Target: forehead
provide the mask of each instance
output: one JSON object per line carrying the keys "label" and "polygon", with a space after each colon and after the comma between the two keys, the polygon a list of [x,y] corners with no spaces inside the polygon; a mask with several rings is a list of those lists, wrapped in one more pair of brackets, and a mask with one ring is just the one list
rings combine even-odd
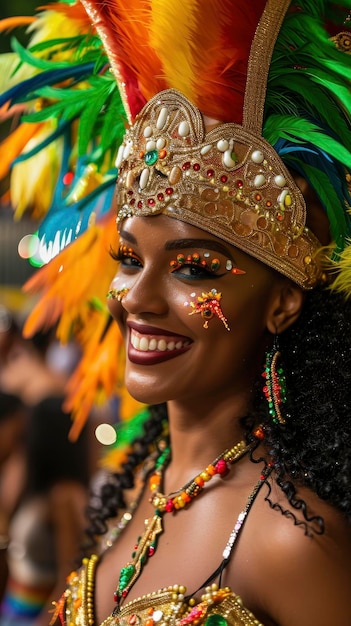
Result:
{"label": "forehead", "polygon": [[163,215],[148,217],[133,217],[124,219],[119,226],[119,231],[120,237],[138,245],[146,245],[152,240],[158,247],[162,247],[166,249],[173,249],[178,246],[181,247],[196,245],[202,248],[207,248],[215,250],[225,255],[230,255],[237,249],[221,239],[199,228],[182,221]]}

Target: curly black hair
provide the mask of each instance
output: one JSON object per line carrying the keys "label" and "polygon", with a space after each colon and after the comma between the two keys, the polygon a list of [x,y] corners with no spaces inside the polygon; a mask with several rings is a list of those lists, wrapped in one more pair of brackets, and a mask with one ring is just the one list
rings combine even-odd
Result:
{"label": "curly black hair", "polygon": [[351,521],[351,310],[351,300],[345,301],[344,297],[325,288],[318,288],[307,294],[305,305],[297,323],[279,337],[279,344],[286,378],[287,398],[282,410],[286,418],[284,426],[271,420],[266,411],[260,411],[265,431],[265,442],[278,474],[281,486],[285,483],[287,492],[294,484],[308,486],[321,498],[337,508]]}
{"label": "curly black hair", "polygon": [[[302,509],[307,533],[310,520],[315,532],[323,532],[323,519],[316,517],[309,518],[306,503],[296,497],[298,485],[305,485],[315,492],[318,496],[338,509],[351,521],[351,307],[351,300],[345,300],[343,296],[321,287],[307,293],[303,310],[297,322],[279,337],[279,350],[282,356],[288,396],[282,408],[286,420],[286,424],[274,423],[262,390],[264,380],[257,381],[257,412],[245,421],[249,433],[255,424],[262,423],[265,435],[264,443],[274,464],[277,483],[284,492],[293,509]],[[134,442],[133,448],[126,462],[119,473],[113,474],[103,487],[100,496],[99,506],[90,509],[90,536],[105,534],[107,528],[106,521],[125,507],[123,490],[134,486],[134,471],[149,454],[163,430],[163,425],[167,417],[166,404],[150,408],[150,419],[144,424],[145,434]],[[297,523],[297,519],[293,512],[274,506],[290,516]]]}

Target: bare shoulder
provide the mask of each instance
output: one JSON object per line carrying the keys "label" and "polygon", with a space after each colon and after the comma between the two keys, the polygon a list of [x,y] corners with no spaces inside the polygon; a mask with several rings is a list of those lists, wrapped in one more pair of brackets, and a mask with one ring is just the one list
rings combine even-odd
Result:
{"label": "bare shoulder", "polygon": [[258,604],[262,613],[268,616],[272,623],[281,626],[305,626],[318,623],[319,626],[345,626],[351,623],[351,526],[341,514],[308,490],[304,490],[299,494],[306,504],[309,517],[320,516],[324,523],[324,532],[318,532],[319,526],[312,521],[306,526],[302,511],[292,508],[278,487],[273,485],[269,504],[263,496],[258,503],[247,530],[249,535],[255,530],[255,541],[257,546],[255,576],[261,579]]}

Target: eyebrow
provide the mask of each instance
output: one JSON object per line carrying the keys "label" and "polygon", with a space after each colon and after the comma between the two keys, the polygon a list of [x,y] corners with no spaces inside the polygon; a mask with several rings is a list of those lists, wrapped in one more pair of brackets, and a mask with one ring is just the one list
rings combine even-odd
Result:
{"label": "eyebrow", "polygon": [[[185,249],[190,248],[194,249],[199,248],[212,250],[220,253],[232,259],[232,255],[227,247],[219,242],[209,239],[204,238],[204,239],[187,238],[187,239],[170,240],[165,242],[164,249],[166,250]],[[120,237],[133,244],[137,244],[136,238],[130,233],[121,229],[120,233]]]}

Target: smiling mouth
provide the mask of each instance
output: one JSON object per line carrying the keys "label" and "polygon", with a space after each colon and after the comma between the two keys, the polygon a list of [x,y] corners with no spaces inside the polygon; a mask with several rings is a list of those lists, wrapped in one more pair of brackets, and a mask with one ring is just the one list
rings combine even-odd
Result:
{"label": "smiling mouth", "polygon": [[154,364],[174,358],[188,350],[191,344],[190,340],[184,337],[175,336],[164,334],[158,334],[159,330],[153,333],[139,332],[134,328],[130,327],[128,351],[128,357],[131,362],[139,364]]}

